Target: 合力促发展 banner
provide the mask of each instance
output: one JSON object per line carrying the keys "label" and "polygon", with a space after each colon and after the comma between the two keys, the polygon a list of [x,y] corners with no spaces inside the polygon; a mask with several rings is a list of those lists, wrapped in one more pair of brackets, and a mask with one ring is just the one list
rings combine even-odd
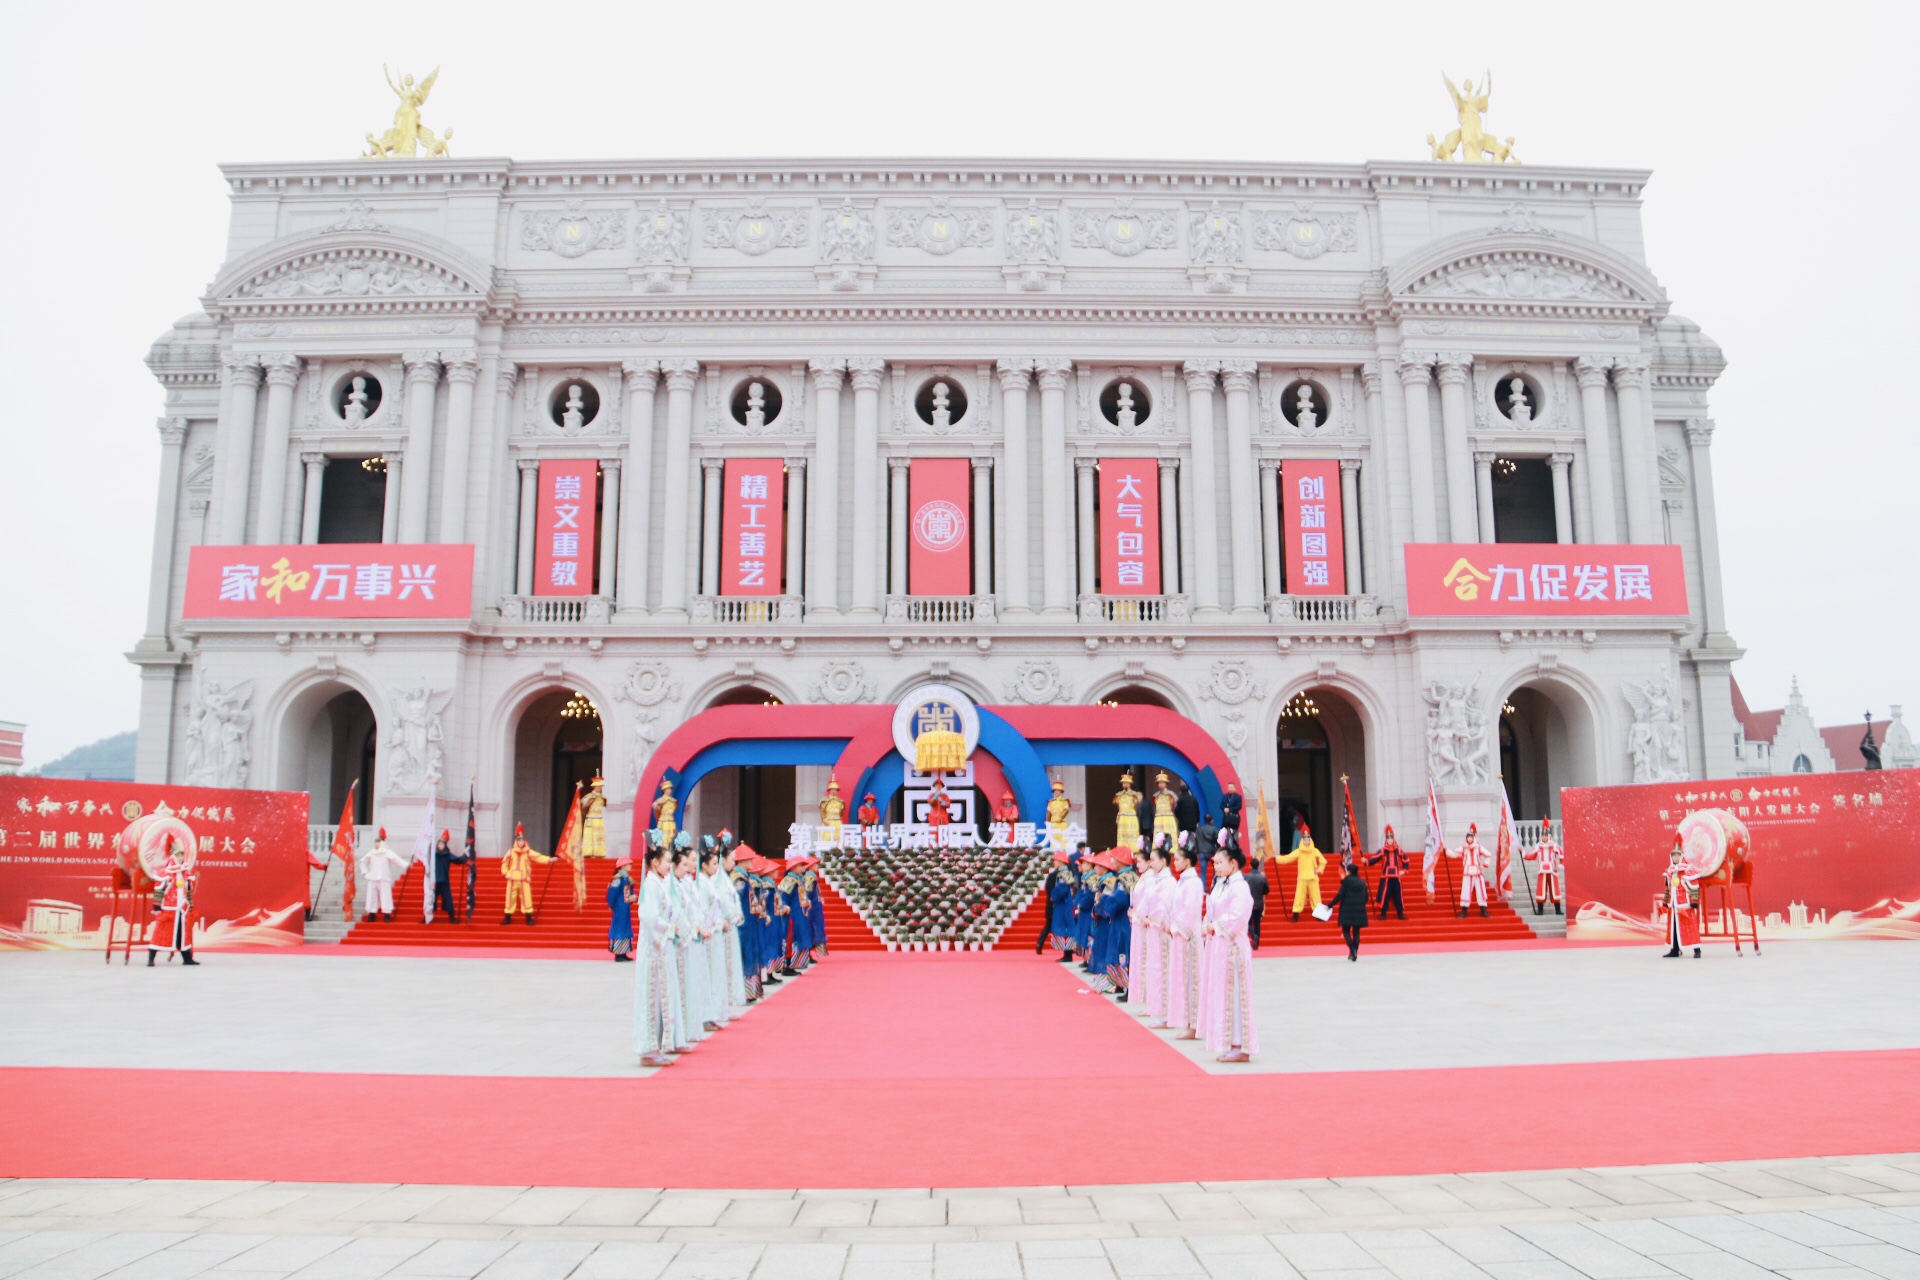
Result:
{"label": "\u5408\u529b\u4fc3\u53d1\u5c55 banner", "polygon": [[1686,615],[1689,611],[1681,552],[1679,546],[1529,543],[1407,544],[1405,554],[1409,615],[1415,617],[1474,617],[1525,616],[1580,617]]}

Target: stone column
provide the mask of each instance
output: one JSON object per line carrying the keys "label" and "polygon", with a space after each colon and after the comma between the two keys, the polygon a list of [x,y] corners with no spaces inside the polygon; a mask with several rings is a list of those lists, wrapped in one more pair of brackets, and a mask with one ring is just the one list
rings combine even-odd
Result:
{"label": "stone column", "polygon": [[[1359,499],[1367,504],[1366,518],[1348,517],[1358,527],[1359,566],[1349,569],[1349,584],[1362,584],[1357,588],[1350,587],[1351,595],[1367,591],[1377,595],[1391,594],[1394,577],[1391,566],[1383,566],[1379,558],[1386,554],[1382,544],[1392,545],[1395,538],[1395,516],[1390,498],[1391,469],[1383,460],[1390,456],[1389,425],[1392,414],[1384,389],[1386,365],[1370,362],[1362,365],[1359,370],[1367,416],[1367,434],[1372,443],[1371,464],[1359,478],[1365,482],[1364,499],[1357,492],[1354,512],[1359,513]],[[1355,458],[1346,461],[1359,465]]]}
{"label": "stone column", "polygon": [[1252,394],[1257,365],[1250,361],[1223,363],[1222,381],[1226,394],[1227,416],[1227,471],[1232,554],[1233,613],[1243,616],[1264,616],[1261,598],[1261,555],[1258,537],[1259,501],[1256,492],[1258,474],[1252,451]]}
{"label": "stone column", "polygon": [[513,395],[519,373],[518,366],[502,360],[496,367],[495,396],[490,443],[483,455],[494,479],[489,484],[490,491],[497,486],[499,473],[504,465],[510,483],[497,498],[489,495],[487,525],[480,539],[493,554],[497,572],[492,582],[486,583],[476,571],[476,591],[487,589],[502,597],[515,593],[518,558],[517,524],[519,491],[512,479],[517,473],[509,451]]}
{"label": "stone column", "polygon": [[852,480],[853,526],[851,612],[867,620],[879,617],[883,567],[881,518],[888,500],[881,484],[879,441],[879,394],[885,378],[886,364],[883,359],[867,357],[847,362],[854,390],[854,423]]}
{"label": "stone column", "polygon": [[286,540],[285,513],[294,390],[301,374],[301,361],[297,356],[283,354],[267,358],[264,363],[268,397],[263,444],[261,491],[255,542],[261,544],[281,544]]}
{"label": "stone column", "polygon": [[722,498],[724,458],[701,458],[700,463],[703,475],[702,492],[702,529],[700,582],[702,595],[719,596],[721,588],[721,566]]}
{"label": "stone column", "polygon": [[444,544],[462,544],[468,542],[466,518],[471,481],[470,466],[475,388],[480,371],[477,357],[469,351],[449,353],[444,365],[448,388],[446,455],[443,466],[442,508],[439,524],[439,541]]}
{"label": "stone column", "polygon": [[427,539],[427,516],[432,470],[432,447],[436,391],[441,369],[435,352],[413,352],[404,354],[405,376],[406,451],[409,463],[401,493],[399,542],[404,543],[424,543]]}
{"label": "stone column", "polygon": [[400,523],[401,485],[404,472],[404,450],[393,450],[383,455],[386,479],[383,491],[382,542],[386,544],[394,544],[400,541]]}
{"label": "stone column", "polygon": [[1180,592],[1180,570],[1177,515],[1178,507],[1178,458],[1161,456],[1158,460],[1160,505],[1159,517],[1160,523],[1161,588],[1163,594],[1174,595]]}
{"label": "stone column", "polygon": [[1701,570],[1700,595],[1703,604],[1706,637],[1724,639],[1725,629],[1717,522],[1710,448],[1714,425],[1710,420],[1694,419],[1686,423]]}
{"label": "stone column", "polygon": [[1070,360],[1052,359],[1035,362],[1041,393],[1041,455],[1043,615],[1058,618],[1072,616],[1072,505],[1066,437],[1066,387],[1074,366]]}
{"label": "stone column", "polygon": [[1610,545],[1618,541],[1612,474],[1612,455],[1606,400],[1609,360],[1603,357],[1582,356],[1575,361],[1575,373],[1580,387],[1586,435],[1586,476],[1592,509],[1592,527],[1584,531],[1583,541]]}
{"label": "stone column", "polygon": [[659,377],[657,361],[624,361],[628,446],[619,520],[621,529],[618,573],[615,579],[618,608],[632,611],[644,611],[647,598],[655,400]]}
{"label": "stone column", "polygon": [[1442,431],[1448,498],[1449,538],[1456,543],[1490,539],[1490,535],[1477,536],[1473,458],[1468,434],[1469,412],[1467,389],[1471,373],[1471,357],[1456,353],[1440,356],[1437,367],[1442,405]]}
{"label": "stone column", "polygon": [[189,422],[183,417],[159,418],[157,425],[162,445],[162,453],[150,564],[149,600],[145,636],[158,642],[148,647],[165,650],[171,597],[171,575],[175,546],[183,447]]}
{"label": "stone column", "polygon": [[599,530],[599,553],[598,580],[595,586],[595,594],[605,597],[613,597],[618,579],[619,547],[619,520],[621,493],[621,463],[615,459],[603,459],[601,463],[601,520]]}
{"label": "stone column", "polygon": [[805,566],[807,510],[807,460],[803,457],[790,457],[785,460],[787,516],[785,530],[785,578],[783,594],[797,596],[805,595]]}
{"label": "stone column", "polygon": [[1075,458],[1077,505],[1077,596],[1083,599],[1097,595],[1098,548],[1096,514],[1096,500],[1097,460],[1090,458]]}
{"label": "stone column", "polygon": [[1258,478],[1261,520],[1260,524],[1265,567],[1264,579],[1266,595],[1270,599],[1284,594],[1283,549],[1278,490],[1280,463],[1276,460],[1263,458],[1258,461]]}
{"label": "stone column", "polygon": [[1569,452],[1556,452],[1550,455],[1550,463],[1555,509],[1556,541],[1560,544],[1571,544],[1574,540],[1572,502],[1569,469],[1574,456]]}
{"label": "stone column", "polygon": [[978,596],[992,593],[993,530],[991,498],[993,475],[992,459],[986,456],[976,456],[971,459],[973,487],[973,510],[970,526],[973,543],[973,593]]}
{"label": "stone column", "polygon": [[1192,518],[1195,581],[1190,585],[1196,614],[1217,615],[1220,610],[1218,567],[1218,530],[1213,431],[1214,382],[1220,366],[1215,361],[1195,361],[1186,363],[1183,370],[1189,396],[1189,423],[1194,504]]}
{"label": "stone column", "polygon": [[1359,504],[1359,458],[1340,459],[1342,498],[1342,526],[1345,566],[1345,593],[1351,595],[1364,594],[1366,590]]}
{"label": "stone column", "polygon": [[1407,453],[1414,538],[1417,543],[1438,542],[1437,507],[1435,492],[1429,395],[1431,356],[1410,355],[1402,358],[1397,368],[1404,388],[1408,448]]}
{"label": "stone column", "polygon": [[1492,465],[1496,458],[1496,452],[1489,450],[1475,450],[1473,454],[1475,489],[1478,511],[1478,542],[1491,543],[1496,541],[1495,517],[1492,481]]}
{"label": "stone column", "polygon": [[840,392],[845,376],[845,362],[838,359],[818,359],[808,362],[814,395],[812,405],[815,441],[812,501],[807,532],[810,567],[806,575],[807,614],[837,617],[840,606],[838,586],[838,537],[841,509],[840,482],[842,467],[839,451],[841,428]]}
{"label": "stone column", "polygon": [[320,521],[324,471],[327,463],[327,455],[319,452],[302,452],[301,457],[304,475],[301,532],[301,543],[307,545],[317,544],[319,540]]}
{"label": "stone column", "polygon": [[1623,465],[1629,541],[1638,545],[1664,542],[1661,514],[1656,444],[1647,399],[1649,363],[1645,358],[1623,358],[1615,360],[1612,375],[1618,414],[1621,456]]}
{"label": "stone column", "polygon": [[219,545],[244,544],[258,395],[262,371],[257,357],[229,355],[224,363],[227,386],[226,412],[218,431],[219,443],[215,461],[219,476]]}
{"label": "stone column", "polygon": [[535,554],[537,530],[538,479],[539,463],[537,458],[519,458],[517,462],[519,477],[519,493],[517,527],[517,562],[514,593],[521,596],[534,595]]}
{"label": "stone column", "polygon": [[690,359],[662,361],[661,369],[668,386],[668,417],[663,480],[664,501],[660,615],[670,620],[685,621],[688,610],[688,553],[692,514],[691,435],[694,390],[699,378],[699,363]]}
{"label": "stone column", "polygon": [[909,593],[908,558],[909,520],[909,460],[904,458],[888,458],[889,486],[889,540],[888,545],[889,595],[904,596]]}
{"label": "stone column", "polygon": [[1001,359],[996,366],[1002,393],[1002,426],[1004,454],[998,511],[1005,535],[1004,558],[1005,571],[998,587],[1007,612],[1025,614],[1030,609],[1028,392],[1032,376],[1032,363],[1022,359]]}

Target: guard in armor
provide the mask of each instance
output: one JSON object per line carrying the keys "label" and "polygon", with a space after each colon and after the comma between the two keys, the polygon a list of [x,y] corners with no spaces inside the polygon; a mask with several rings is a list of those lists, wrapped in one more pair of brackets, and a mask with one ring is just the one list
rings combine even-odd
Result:
{"label": "guard in armor", "polygon": [[1555,914],[1564,914],[1562,880],[1563,850],[1551,837],[1549,828],[1543,828],[1542,838],[1525,857],[1536,862],[1534,908],[1536,914],[1543,914],[1550,901]]}
{"label": "guard in armor", "polygon": [[535,863],[546,864],[553,862],[553,857],[532,850],[525,838],[523,824],[516,824],[513,844],[501,860],[501,873],[506,882],[506,896],[502,925],[510,924],[515,911],[522,913],[529,927],[535,923],[533,895],[531,890],[532,868]]}
{"label": "guard in armor", "polygon": [[1470,824],[1466,838],[1457,856],[1462,862],[1462,875],[1459,914],[1463,918],[1467,916],[1471,905],[1477,904],[1483,917],[1489,916],[1486,873],[1490,852],[1477,841],[1477,824]]}
{"label": "guard in armor", "polygon": [[1385,921],[1390,904],[1402,921],[1406,919],[1402,889],[1402,878],[1408,866],[1408,857],[1399,845],[1392,826],[1388,824],[1385,828],[1383,845],[1379,851],[1366,856],[1365,862],[1380,869],[1380,880],[1376,896],[1378,919]]}

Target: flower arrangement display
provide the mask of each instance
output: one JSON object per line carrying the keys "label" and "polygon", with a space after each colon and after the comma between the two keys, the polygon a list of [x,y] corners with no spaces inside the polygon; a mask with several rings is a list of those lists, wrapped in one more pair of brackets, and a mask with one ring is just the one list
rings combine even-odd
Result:
{"label": "flower arrangement display", "polygon": [[828,851],[822,854],[822,869],[830,883],[891,949],[937,950],[988,949],[1032,898],[1050,865],[1050,856],[1040,850],[978,847],[919,850],[886,848]]}

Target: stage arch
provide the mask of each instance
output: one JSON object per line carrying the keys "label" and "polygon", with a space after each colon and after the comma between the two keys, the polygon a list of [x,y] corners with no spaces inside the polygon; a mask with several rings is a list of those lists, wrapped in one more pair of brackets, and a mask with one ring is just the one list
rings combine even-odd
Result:
{"label": "stage arch", "polygon": [[269,722],[275,725],[270,766],[262,772],[277,789],[309,793],[309,824],[326,825],[337,821],[351,784],[355,784],[355,823],[372,823],[377,795],[377,764],[381,724],[368,692],[357,681],[337,675],[285,690]]}
{"label": "stage arch", "polygon": [[1516,679],[1492,704],[1498,714],[1495,747],[1516,820],[1559,818],[1561,788],[1597,785],[1606,782],[1600,738],[1600,718],[1585,692],[1575,683],[1558,675],[1537,674]]}

